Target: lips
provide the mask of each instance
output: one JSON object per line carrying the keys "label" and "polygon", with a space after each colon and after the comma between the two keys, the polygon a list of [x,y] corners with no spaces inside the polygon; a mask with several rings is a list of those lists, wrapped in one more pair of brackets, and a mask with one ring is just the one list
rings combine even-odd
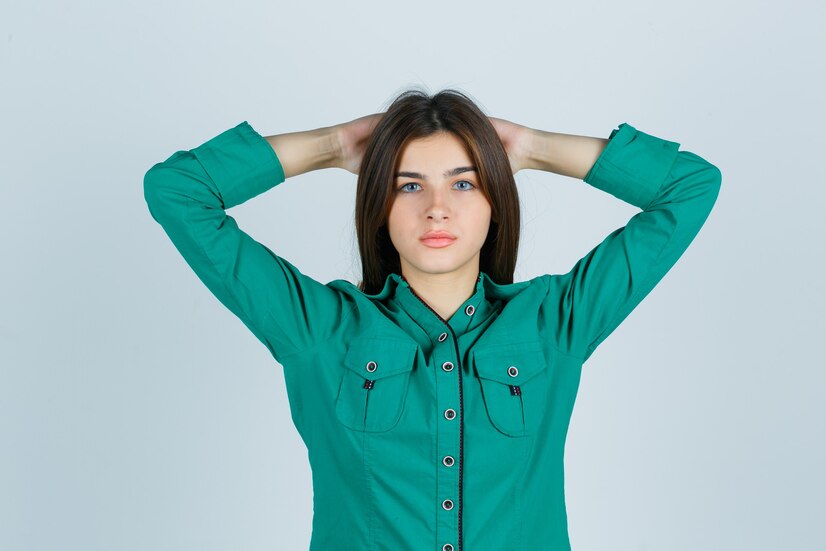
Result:
{"label": "lips", "polygon": [[457,238],[452,234],[443,230],[431,231],[423,235],[420,240],[425,246],[433,248],[442,248],[451,245]]}
{"label": "lips", "polygon": [[452,234],[448,232],[443,230],[433,231],[428,232],[421,236],[420,240],[433,239],[455,239],[456,237]]}

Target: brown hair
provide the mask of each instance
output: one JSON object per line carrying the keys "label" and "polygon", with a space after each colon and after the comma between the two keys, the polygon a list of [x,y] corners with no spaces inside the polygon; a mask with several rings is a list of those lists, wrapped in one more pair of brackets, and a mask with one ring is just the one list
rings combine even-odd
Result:
{"label": "brown hair", "polygon": [[372,132],[360,164],[356,193],[355,224],[362,264],[363,280],[357,286],[366,294],[378,294],[390,272],[401,274],[400,257],[390,239],[387,222],[394,195],[394,177],[403,149],[409,141],[441,132],[449,132],[463,142],[477,169],[481,191],[491,205],[491,222],[489,232],[480,254],[480,269],[498,284],[512,284],[518,248],[520,225],[520,212],[517,189],[507,154],[495,129],[487,117],[468,96],[456,90],[446,89],[431,96],[419,89],[408,89],[395,98]]}

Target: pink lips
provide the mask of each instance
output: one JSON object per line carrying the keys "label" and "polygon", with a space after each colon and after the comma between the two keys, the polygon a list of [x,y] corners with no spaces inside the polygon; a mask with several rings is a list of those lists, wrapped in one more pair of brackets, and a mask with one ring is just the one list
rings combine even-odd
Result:
{"label": "pink lips", "polygon": [[448,232],[439,230],[441,231],[432,231],[428,232],[422,236],[421,241],[427,246],[435,248],[441,248],[452,244],[456,238]]}
{"label": "pink lips", "polygon": [[427,246],[437,248],[445,247],[453,243],[456,240],[453,238],[429,238],[420,240]]}

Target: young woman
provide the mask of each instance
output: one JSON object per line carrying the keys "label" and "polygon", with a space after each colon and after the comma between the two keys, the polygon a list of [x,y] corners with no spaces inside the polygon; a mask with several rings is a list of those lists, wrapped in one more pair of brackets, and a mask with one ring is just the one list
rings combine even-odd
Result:
{"label": "young woman", "polygon": [[[440,550],[495,551],[533,549],[569,550],[562,455],[583,364],[676,263],[706,221],[721,188],[721,171],[699,156],[623,122],[606,139],[541,131],[487,116],[463,93],[448,89],[431,96],[412,89],[398,96],[388,110],[335,126],[263,137],[245,121],[190,150],[179,150],[146,172],[143,191],[151,214],[208,289],[251,330],[283,367],[292,418],[306,445],[313,475],[314,500],[311,550]],[[243,231],[226,211],[306,171],[339,166],[358,175],[355,220],[364,277],[358,285],[342,279],[319,283]],[[641,209],[626,225],[610,233],[565,274],[544,274],[524,282],[513,282],[520,228],[519,203],[513,174],[522,169],[545,170],[577,178]],[[284,239],[315,230],[309,225],[287,231]]]}

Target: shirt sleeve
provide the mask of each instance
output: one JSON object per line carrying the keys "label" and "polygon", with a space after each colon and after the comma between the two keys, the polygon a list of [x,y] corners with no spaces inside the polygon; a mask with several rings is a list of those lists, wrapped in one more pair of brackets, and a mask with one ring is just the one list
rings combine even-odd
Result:
{"label": "shirt sleeve", "polygon": [[613,231],[583,257],[565,275],[546,274],[547,291],[540,308],[540,320],[553,334],[557,347],[586,361],[595,350],[651,291],[677,261],[700,230],[716,201],[721,185],[721,170],[691,151],[679,151],[679,143],[662,139],[643,132],[625,122],[611,132],[608,143],[584,178],[585,182],[641,209],[626,225]]}
{"label": "shirt sleeve", "polygon": [[198,277],[219,301],[238,317],[269,350],[276,360],[303,351],[326,339],[343,321],[350,309],[345,301],[345,295],[303,274],[293,265],[245,233],[225,211],[276,186],[285,180],[283,168],[274,150],[266,140],[245,121],[193,149],[177,151],[163,161],[152,166],[144,176],[144,195],[151,215],[162,227],[176,248]]}

